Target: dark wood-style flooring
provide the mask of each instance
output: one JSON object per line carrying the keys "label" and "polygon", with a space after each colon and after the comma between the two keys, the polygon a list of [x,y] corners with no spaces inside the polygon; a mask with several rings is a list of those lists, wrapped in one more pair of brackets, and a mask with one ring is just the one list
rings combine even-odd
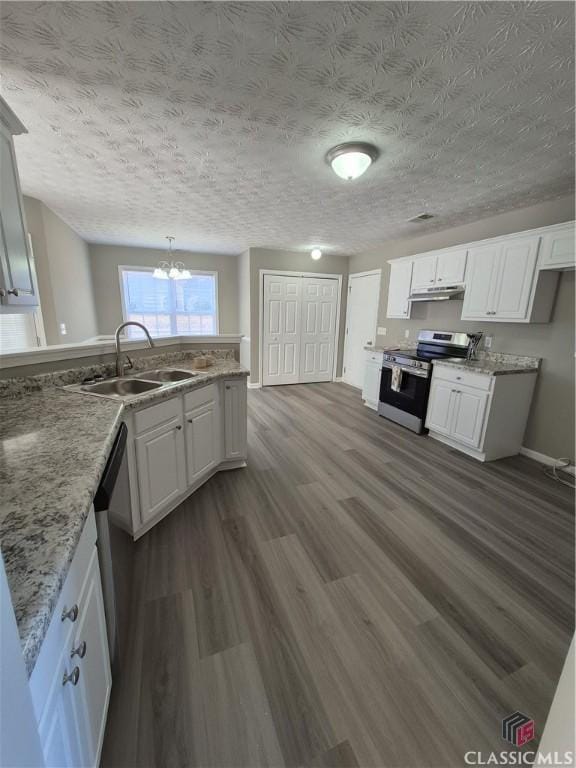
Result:
{"label": "dark wood-style flooring", "polygon": [[358,392],[340,383],[267,388],[249,393],[249,468],[217,475],[135,545],[135,592],[129,640],[120,677],[114,681],[102,766],[247,766],[371,766],[403,768],[463,766],[465,752],[508,749],[500,734],[501,718],[519,709],[534,719],[540,736],[574,629],[574,497],[569,489],[544,477],[541,466],[521,456],[485,465],[384,420],[363,406]]}

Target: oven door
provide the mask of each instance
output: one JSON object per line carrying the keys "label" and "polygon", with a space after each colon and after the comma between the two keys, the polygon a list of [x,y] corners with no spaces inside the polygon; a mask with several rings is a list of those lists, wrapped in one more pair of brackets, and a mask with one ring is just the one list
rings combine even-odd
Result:
{"label": "oven door", "polygon": [[[402,373],[400,387],[400,391],[393,390],[391,385],[393,364],[383,363],[381,375],[380,394],[379,399],[382,404],[399,410],[409,415],[423,424],[425,417],[431,379],[429,371],[400,366]],[[384,412],[389,412],[390,408],[384,408]]]}

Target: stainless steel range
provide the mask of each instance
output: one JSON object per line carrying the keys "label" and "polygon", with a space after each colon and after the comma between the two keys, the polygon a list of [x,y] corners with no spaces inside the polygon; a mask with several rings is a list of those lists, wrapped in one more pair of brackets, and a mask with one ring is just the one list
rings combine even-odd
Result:
{"label": "stainless steel range", "polygon": [[378,413],[382,416],[398,423],[420,434],[424,432],[424,427],[432,373],[432,360],[442,358],[466,358],[469,347],[469,336],[465,333],[443,331],[421,330],[418,335],[418,343],[415,350],[401,350],[384,352],[383,358]]}

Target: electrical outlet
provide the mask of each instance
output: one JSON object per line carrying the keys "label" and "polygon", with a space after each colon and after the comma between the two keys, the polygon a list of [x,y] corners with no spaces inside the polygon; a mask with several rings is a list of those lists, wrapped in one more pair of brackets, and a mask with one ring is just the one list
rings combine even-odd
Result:
{"label": "electrical outlet", "polygon": [[387,332],[387,328],[385,327],[378,327],[377,330],[377,335],[386,336]]}
{"label": "electrical outlet", "polygon": [[406,329],[404,333],[405,338],[408,339],[410,335],[410,333],[409,329]]}
{"label": "electrical outlet", "polygon": [[66,324],[62,322],[61,324],[60,322],[60,334],[63,335],[67,335],[67,329]]}
{"label": "electrical outlet", "polygon": [[489,335],[484,337],[484,346],[487,350],[491,349],[494,337],[491,335]]}

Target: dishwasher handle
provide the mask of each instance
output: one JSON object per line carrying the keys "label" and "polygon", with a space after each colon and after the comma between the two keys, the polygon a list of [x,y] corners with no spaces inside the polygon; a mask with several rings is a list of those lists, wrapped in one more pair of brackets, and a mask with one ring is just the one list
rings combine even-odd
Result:
{"label": "dishwasher handle", "polygon": [[126,424],[122,422],[119,428],[98,488],[94,498],[94,506],[96,512],[107,510],[112,496],[121,464],[124,457],[127,440],[128,432]]}

